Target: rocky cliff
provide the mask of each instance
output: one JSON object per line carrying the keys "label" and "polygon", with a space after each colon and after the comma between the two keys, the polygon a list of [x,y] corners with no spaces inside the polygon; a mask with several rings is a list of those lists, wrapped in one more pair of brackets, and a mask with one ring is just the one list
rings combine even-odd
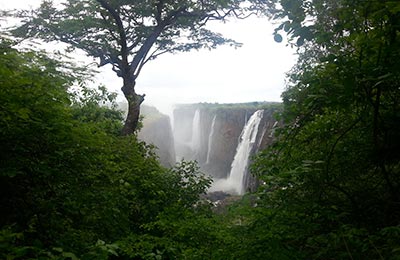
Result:
{"label": "rocky cliff", "polygon": [[[263,116],[258,129],[256,140],[256,144],[251,152],[250,156],[250,165],[252,161],[252,157],[257,153],[263,150],[273,143],[274,139],[274,134],[275,130],[279,123],[274,116],[277,111],[277,107],[275,106],[264,109]],[[259,184],[257,179],[251,174],[247,174],[246,173],[244,181],[244,186],[247,191],[255,191]],[[249,168],[246,170],[249,172]]]}
{"label": "rocky cliff", "polygon": [[[230,175],[232,161],[233,161],[242,131],[246,123],[253,113],[259,109],[263,109],[263,115],[257,131],[256,144],[254,145],[250,156],[270,145],[273,139],[273,129],[276,124],[273,114],[276,109],[277,105],[268,103],[248,103],[244,104],[199,104],[183,105],[177,106],[174,112],[174,134],[177,159],[196,160],[203,171],[218,179],[226,178]],[[245,180],[246,190],[253,190],[257,185],[257,180],[247,174]]]}
{"label": "rocky cliff", "polygon": [[274,115],[279,105],[274,103],[218,104],[200,104],[178,105],[173,112],[173,130],[168,116],[162,114],[153,107],[142,106],[143,126],[138,135],[139,139],[156,146],[156,152],[162,165],[169,167],[173,166],[177,160],[196,160],[202,171],[213,177],[217,181],[229,181],[232,163],[236,154],[242,132],[252,115],[258,110],[262,110],[262,116],[259,123],[254,131],[255,137],[248,152],[248,164],[245,168],[242,184],[245,191],[254,190],[258,185],[257,180],[249,172],[252,156],[272,143],[274,139],[273,133],[277,123]]}
{"label": "rocky cliff", "polygon": [[172,128],[169,116],[163,114],[159,112],[156,108],[147,106],[142,106],[141,111],[142,116],[143,114],[143,126],[138,134],[138,138],[144,141],[149,144],[153,144],[156,148],[155,152],[158,157],[161,164],[166,167],[172,167],[175,163],[175,150],[174,139],[173,135]]}

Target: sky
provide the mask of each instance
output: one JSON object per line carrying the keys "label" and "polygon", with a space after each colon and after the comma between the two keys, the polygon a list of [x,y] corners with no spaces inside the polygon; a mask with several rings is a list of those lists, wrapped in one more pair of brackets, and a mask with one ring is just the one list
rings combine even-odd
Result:
{"label": "sky", "polygon": [[[165,54],[145,65],[137,80],[136,89],[137,93],[146,95],[144,104],[155,106],[164,113],[170,114],[174,104],[203,102],[216,103],[237,103],[259,101],[281,101],[280,96],[285,87],[285,75],[296,62],[295,51],[283,42],[276,44],[272,36],[274,25],[266,18],[251,17],[244,20],[231,20],[225,23],[213,22],[208,24],[208,28],[221,33],[226,37],[243,43],[242,47],[236,49],[232,47],[222,46],[210,51],[204,50],[173,54]],[[122,101],[124,99],[121,92],[122,80],[115,75],[110,66],[104,66],[96,78],[96,82],[103,84],[110,90],[120,94],[118,99]],[[0,9],[22,8],[26,9],[37,7],[42,0],[0,0]]]}

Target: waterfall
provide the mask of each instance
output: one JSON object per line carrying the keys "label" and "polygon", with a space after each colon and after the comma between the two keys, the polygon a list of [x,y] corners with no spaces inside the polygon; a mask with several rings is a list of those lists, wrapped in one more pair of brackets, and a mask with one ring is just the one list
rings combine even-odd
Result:
{"label": "waterfall", "polygon": [[200,115],[200,111],[198,108],[195,112],[193,119],[192,126],[192,133],[191,144],[191,148],[194,153],[198,153],[199,149],[200,151],[201,141],[201,134]]}
{"label": "waterfall", "polygon": [[214,132],[216,117],[218,115],[214,115],[213,119],[212,120],[211,126],[210,133],[208,137],[208,147],[207,151],[206,164],[209,164],[210,160],[210,154],[212,142],[212,138],[214,134]]}
{"label": "waterfall", "polygon": [[244,186],[243,188],[245,173],[246,175],[248,163],[251,151],[256,140],[259,125],[263,115],[263,110],[258,110],[251,116],[249,120],[246,124],[241,134],[240,142],[237,148],[235,156],[231,166],[230,174],[228,178],[228,182],[232,183],[234,190],[239,194],[244,194]]}
{"label": "waterfall", "polygon": [[227,192],[235,193],[240,195],[245,192],[244,182],[247,171],[250,156],[256,141],[257,134],[260,122],[263,116],[263,110],[258,110],[253,114],[245,125],[243,129],[241,134],[239,143],[237,147],[235,156],[233,161],[231,165],[231,170],[228,178],[216,181],[209,191],[216,191],[221,190]]}

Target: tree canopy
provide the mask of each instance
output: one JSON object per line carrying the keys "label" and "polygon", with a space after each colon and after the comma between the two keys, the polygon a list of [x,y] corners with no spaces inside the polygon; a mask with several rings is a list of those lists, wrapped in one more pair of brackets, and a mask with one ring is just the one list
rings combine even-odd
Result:
{"label": "tree canopy", "polygon": [[122,90],[128,102],[128,114],[122,134],[129,134],[134,132],[139,118],[140,106],[144,99],[144,95],[140,95],[135,92],[136,80],[145,64],[149,61],[165,53],[172,53],[204,48],[211,49],[223,44],[227,44],[240,47],[240,43],[225,38],[220,34],[211,31],[204,26],[211,20],[219,20],[223,21],[229,16],[244,17],[257,10],[257,4],[244,4],[243,0],[215,1],[181,1],[159,0],[153,1],[93,0],[69,0],[59,6],[54,5],[52,1],[43,1],[42,5],[36,10],[25,12],[19,12],[17,16],[24,18],[23,23],[13,31],[13,36],[38,38],[48,41],[60,41],[66,43],[73,49],[81,49],[88,55],[99,60],[99,67],[110,63],[114,72],[123,79]]}

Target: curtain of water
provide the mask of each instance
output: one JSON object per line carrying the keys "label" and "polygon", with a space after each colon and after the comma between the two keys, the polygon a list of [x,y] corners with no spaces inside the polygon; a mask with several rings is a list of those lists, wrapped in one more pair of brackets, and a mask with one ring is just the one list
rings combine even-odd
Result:
{"label": "curtain of water", "polygon": [[215,123],[217,115],[214,115],[213,119],[212,120],[210,133],[208,139],[208,147],[206,160],[206,164],[209,164],[210,160],[210,154],[212,143],[212,138],[214,134]]}
{"label": "curtain of water", "polygon": [[264,110],[258,110],[253,114],[245,125],[243,129],[241,134],[239,143],[237,147],[235,156],[233,161],[231,165],[231,170],[229,175],[227,179],[217,180],[214,184],[210,189],[210,191],[223,191],[227,192],[242,195],[245,191],[244,182],[247,171],[250,156],[256,141],[259,125],[262,119]]}
{"label": "curtain of water", "polygon": [[200,116],[200,111],[198,108],[195,112],[193,119],[192,127],[192,131],[191,148],[194,153],[198,153],[200,149],[201,143],[201,135]]}

